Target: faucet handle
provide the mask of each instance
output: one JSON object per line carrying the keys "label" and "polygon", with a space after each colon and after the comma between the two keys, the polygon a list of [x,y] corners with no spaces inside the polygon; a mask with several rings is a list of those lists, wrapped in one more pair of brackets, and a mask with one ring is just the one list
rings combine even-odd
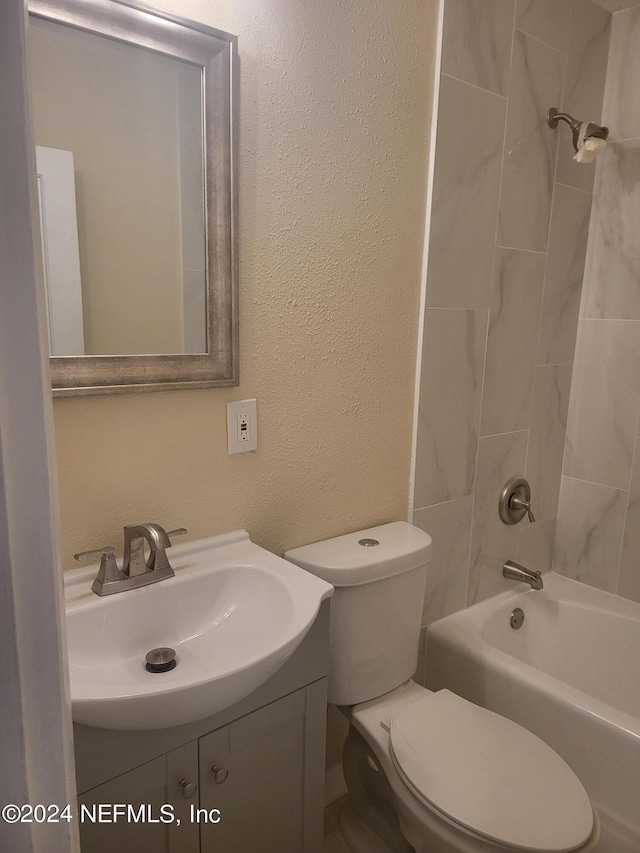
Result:
{"label": "faucet handle", "polygon": [[176,536],[178,536],[188,534],[188,530],[185,528],[178,528],[167,532],[167,536],[170,538]]}
{"label": "faucet handle", "polygon": [[115,547],[108,545],[99,548],[77,553],[73,555],[76,561],[83,561],[94,556],[108,557],[110,555],[115,555]]}
{"label": "faucet handle", "polygon": [[115,556],[115,550],[113,546],[109,545],[79,553],[74,555],[74,560],[81,561],[90,558],[94,556],[101,555],[101,560],[98,574],[94,582],[92,589],[99,594],[103,594],[98,590],[102,590],[103,585],[116,581],[121,580],[123,576],[118,568]]}
{"label": "faucet handle", "polygon": [[515,493],[511,495],[509,502],[509,508],[516,510],[525,510],[527,514],[530,523],[535,523],[535,517],[532,510],[530,501]]}

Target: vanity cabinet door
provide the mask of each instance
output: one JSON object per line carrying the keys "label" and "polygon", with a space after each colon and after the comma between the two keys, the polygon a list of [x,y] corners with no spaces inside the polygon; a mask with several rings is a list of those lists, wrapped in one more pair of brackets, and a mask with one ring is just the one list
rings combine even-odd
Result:
{"label": "vanity cabinet door", "polygon": [[[262,853],[301,853],[304,849],[303,816],[304,798],[305,690],[302,689],[256,711],[199,740],[201,830],[201,853],[248,853],[253,850]],[[217,817],[212,810],[219,810],[219,823],[212,823],[207,817]]]}
{"label": "vanity cabinet door", "polygon": [[[199,832],[197,823],[191,820],[191,806],[198,807],[197,779],[198,775],[197,742],[191,742],[86,792],[78,798],[79,811],[84,805],[84,816],[80,823],[81,853],[134,853],[199,853]],[[115,804],[122,804],[128,813],[115,815]],[[162,822],[161,815],[169,820],[173,813],[173,822]],[[90,819],[95,815],[96,823]]]}

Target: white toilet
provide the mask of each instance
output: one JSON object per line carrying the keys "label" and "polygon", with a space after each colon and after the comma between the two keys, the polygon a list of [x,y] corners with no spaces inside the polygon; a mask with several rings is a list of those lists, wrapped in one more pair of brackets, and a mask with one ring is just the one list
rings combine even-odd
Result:
{"label": "white toilet", "polygon": [[584,787],[563,759],[538,737],[504,717],[473,704],[445,689],[434,693],[410,680],[416,669],[427,565],[430,559],[431,537],[406,522],[395,522],[288,551],[284,557],[337,587],[331,602],[329,684],[329,702],[341,707],[352,722],[344,753],[344,767],[351,809],[375,832],[383,850],[440,853],[491,853],[502,851],[558,853],[597,851],[600,824]]}

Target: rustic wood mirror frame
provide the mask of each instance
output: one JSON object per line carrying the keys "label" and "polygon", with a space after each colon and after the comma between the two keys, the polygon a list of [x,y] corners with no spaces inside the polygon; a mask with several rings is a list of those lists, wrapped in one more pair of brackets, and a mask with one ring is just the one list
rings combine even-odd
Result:
{"label": "rustic wood mirror frame", "polygon": [[64,24],[169,55],[200,66],[203,70],[206,244],[207,280],[207,353],[193,354],[51,357],[53,396],[73,396],[176,389],[238,386],[237,225],[237,95],[238,79],[237,38],[224,32],[158,11],[141,3],[118,0],[28,0],[29,15]]}

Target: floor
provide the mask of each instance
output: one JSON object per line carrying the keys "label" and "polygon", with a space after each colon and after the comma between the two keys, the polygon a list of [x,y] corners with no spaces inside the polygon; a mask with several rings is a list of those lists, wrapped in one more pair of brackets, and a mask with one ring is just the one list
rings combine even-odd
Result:
{"label": "floor", "polygon": [[323,853],[351,853],[342,834],[340,827],[340,816],[346,804],[346,796],[329,805],[325,810],[324,839]]}
{"label": "floor", "polygon": [[363,824],[350,813],[347,807],[347,797],[345,796],[330,805],[325,809],[325,820],[323,853],[359,853],[364,850],[368,853],[392,853],[388,847]]}

